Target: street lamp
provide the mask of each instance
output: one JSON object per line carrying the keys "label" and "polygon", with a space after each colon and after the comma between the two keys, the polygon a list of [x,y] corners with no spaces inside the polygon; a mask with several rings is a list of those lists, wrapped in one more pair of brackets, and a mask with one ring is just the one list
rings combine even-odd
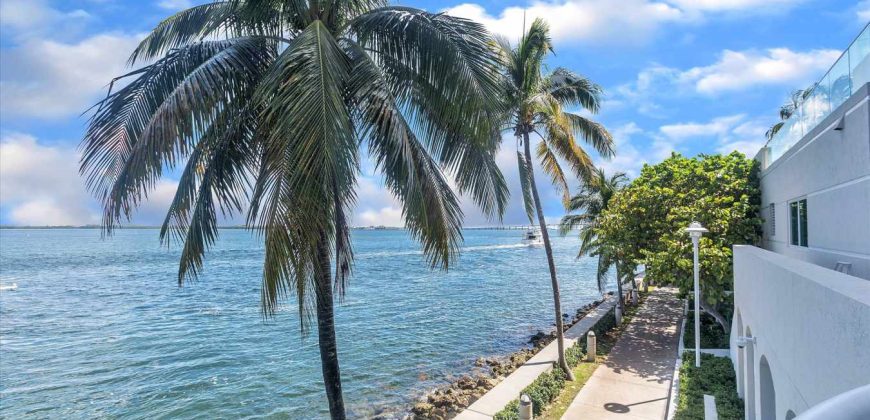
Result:
{"label": "street lamp", "polygon": [[700,297],[699,274],[699,241],[703,233],[708,232],[708,229],[704,228],[699,222],[693,221],[685,230],[691,237],[693,244],[694,287],[694,319],[695,329],[694,333],[695,341],[695,366],[700,367],[701,356],[700,355],[700,322],[699,305]]}

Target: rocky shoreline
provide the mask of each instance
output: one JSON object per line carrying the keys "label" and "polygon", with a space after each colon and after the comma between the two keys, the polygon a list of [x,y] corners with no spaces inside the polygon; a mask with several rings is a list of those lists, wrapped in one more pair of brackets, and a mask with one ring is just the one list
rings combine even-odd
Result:
{"label": "rocky shoreline", "polygon": [[[466,408],[492,388],[507,376],[521,366],[541,349],[554,340],[556,335],[554,330],[548,333],[540,331],[530,337],[528,342],[529,346],[520,349],[506,356],[491,358],[478,358],[474,364],[480,371],[462,377],[448,384],[441,386],[430,392],[412,407],[405,420],[445,420],[453,417]],[[568,314],[562,314],[565,319],[564,330],[570,328],[605,300],[599,299],[576,310],[573,318]]]}

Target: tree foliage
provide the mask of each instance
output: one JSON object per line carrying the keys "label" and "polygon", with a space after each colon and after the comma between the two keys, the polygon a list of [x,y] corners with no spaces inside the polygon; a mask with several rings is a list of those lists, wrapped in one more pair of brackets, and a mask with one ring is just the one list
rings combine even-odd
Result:
{"label": "tree foliage", "polygon": [[737,152],[726,155],[701,155],[692,159],[676,154],[658,164],[645,166],[639,177],[614,196],[601,218],[597,234],[625,261],[646,265],[646,275],[660,284],[677,285],[682,293],[691,292],[693,285],[692,241],[683,230],[693,221],[698,221],[711,231],[701,238],[699,255],[702,304],[715,306],[724,296],[723,292],[732,290],[732,245],[737,244],[754,244],[760,236],[762,222],[758,215],[760,204],[760,193],[756,162]]}

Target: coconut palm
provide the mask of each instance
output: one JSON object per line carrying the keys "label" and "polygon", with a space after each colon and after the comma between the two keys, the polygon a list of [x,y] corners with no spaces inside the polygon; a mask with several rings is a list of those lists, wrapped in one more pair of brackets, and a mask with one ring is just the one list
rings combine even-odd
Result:
{"label": "coconut palm", "polygon": [[538,141],[535,154],[554,185],[563,195],[563,200],[568,201],[568,180],[558,159],[567,162],[573,174],[587,180],[594,167],[589,156],[576,142],[577,137],[582,138],[604,156],[612,155],[612,138],[603,126],[580,115],[566,111],[564,107],[577,106],[594,113],[599,109],[601,88],[589,80],[563,68],[558,68],[548,75],[543,72],[544,60],[552,48],[548,25],[542,19],[536,19],[515,48],[502,38],[498,42],[506,67],[505,88],[508,107],[504,120],[504,129],[513,131],[523,149],[517,151],[520,177],[526,211],[529,221],[534,225],[536,216],[544,243],[553,293],[560,366],[573,381],[573,376],[564,357],[563,328],[559,286],[548,233],[541,202],[535,181],[531,151],[532,133]]}
{"label": "coconut palm", "polygon": [[600,217],[607,208],[612,197],[627,184],[628,178],[624,173],[618,172],[608,177],[601,168],[596,168],[591,178],[581,187],[579,192],[571,198],[566,208],[569,214],[564,215],[560,223],[560,234],[567,235],[571,230],[579,228],[579,235],[581,242],[577,258],[589,255],[598,257],[597,274],[597,285],[599,292],[604,293],[606,284],[606,274],[614,264],[612,256],[608,254],[596,233],[596,228]]}
{"label": "coconut palm", "polygon": [[314,311],[329,412],[334,419],[345,418],[333,315],[334,293],[340,298],[345,293],[353,259],[349,223],[360,166],[360,150],[366,150],[401,205],[406,228],[420,243],[431,267],[448,268],[460,245],[462,212],[445,174],[453,175],[458,192],[469,195],[489,216],[500,217],[506,201],[506,187],[493,158],[499,143],[495,121],[501,86],[497,57],[486,29],[471,21],[404,7],[387,7],[384,1],[229,1],[209,3],[184,10],[159,23],[132,53],[129,64],[141,67],[124,76],[130,82],[96,105],[82,144],[81,170],[89,187],[102,202],[104,234],[109,234],[141,204],[165,172],[180,168],[178,187],[160,233],[161,241],[182,243],[178,283],[194,278],[203,268],[203,255],[218,239],[218,217],[246,213],[246,224],[265,244],[261,298],[262,313],[268,317],[284,299],[295,294],[304,333]]}

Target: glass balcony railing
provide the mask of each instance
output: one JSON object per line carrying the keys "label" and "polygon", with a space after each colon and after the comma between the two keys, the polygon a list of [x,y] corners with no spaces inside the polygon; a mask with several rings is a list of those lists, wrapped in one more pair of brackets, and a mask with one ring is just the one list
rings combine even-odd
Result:
{"label": "glass balcony railing", "polygon": [[782,128],[768,142],[766,146],[769,152],[767,162],[772,164],[804,136],[817,126],[820,122],[851,96],[853,92],[870,81],[870,25],[869,23],[823,77],[811,87],[811,91],[800,104],[792,115],[785,122]]}

